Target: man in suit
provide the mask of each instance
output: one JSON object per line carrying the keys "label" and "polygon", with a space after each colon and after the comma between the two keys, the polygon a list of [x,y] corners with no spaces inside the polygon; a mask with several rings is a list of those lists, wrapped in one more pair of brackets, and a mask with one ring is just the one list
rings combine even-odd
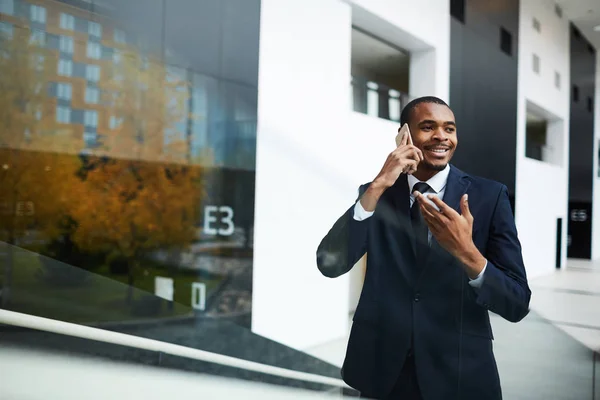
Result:
{"label": "man in suit", "polygon": [[449,164],[458,143],[454,114],[445,102],[435,97],[424,97],[411,101],[401,114],[401,126],[407,123],[411,132],[388,157],[379,173],[372,182],[360,187],[358,200],[337,221],[317,249],[317,265],[326,277],[336,277],[348,272],[366,252],[367,264],[364,285],[356,311],[342,372],[343,379],[365,397],[383,399],[478,399],[502,399],[501,388],[492,346],[493,337],[488,312],[492,311],[509,321],[518,322],[528,314],[531,293],[528,285],[519,242],[506,187],[500,183],[469,175]]}

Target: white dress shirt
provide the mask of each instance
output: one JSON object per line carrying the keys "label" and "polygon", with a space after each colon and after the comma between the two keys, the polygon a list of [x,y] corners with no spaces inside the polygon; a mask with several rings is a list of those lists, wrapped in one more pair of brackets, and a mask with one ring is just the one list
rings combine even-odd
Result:
{"label": "white dress shirt", "polygon": [[[426,182],[430,188],[425,194],[429,194],[442,199],[444,195],[450,170],[450,166],[448,164],[445,169],[436,174]],[[372,216],[374,212],[370,212],[365,210],[359,201],[357,201],[354,210],[354,219],[358,221],[362,221]],[[412,189],[416,183],[421,182],[412,175],[407,175],[408,181],[410,197],[410,205],[411,207],[416,199],[412,193]],[[487,260],[486,264],[476,279],[470,280],[469,283],[472,287],[479,288],[483,283],[484,275],[487,265]],[[428,235],[429,243],[431,243],[431,238],[432,234],[429,230]]]}

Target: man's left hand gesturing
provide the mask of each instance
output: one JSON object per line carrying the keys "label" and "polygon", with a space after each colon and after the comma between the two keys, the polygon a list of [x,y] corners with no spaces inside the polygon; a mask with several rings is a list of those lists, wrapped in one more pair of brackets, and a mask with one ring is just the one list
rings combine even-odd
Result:
{"label": "man's left hand gesturing", "polygon": [[424,219],[427,224],[430,231],[440,245],[444,248],[462,263],[465,267],[467,273],[471,279],[475,279],[486,265],[486,260],[473,243],[472,236],[473,223],[474,219],[469,209],[468,202],[468,194],[463,196],[460,203],[461,211],[461,215],[446,204],[440,199],[434,196],[427,197],[435,204],[435,206],[428,202],[424,195],[416,192],[416,198],[420,205],[420,209]]}

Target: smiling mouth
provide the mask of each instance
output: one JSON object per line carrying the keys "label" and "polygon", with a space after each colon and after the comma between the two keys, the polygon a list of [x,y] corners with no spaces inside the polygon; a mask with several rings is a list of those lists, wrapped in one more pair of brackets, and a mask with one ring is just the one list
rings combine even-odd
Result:
{"label": "smiling mouth", "polygon": [[445,147],[441,147],[438,146],[434,147],[426,148],[426,151],[430,152],[436,155],[444,155],[448,153],[450,149],[451,148]]}

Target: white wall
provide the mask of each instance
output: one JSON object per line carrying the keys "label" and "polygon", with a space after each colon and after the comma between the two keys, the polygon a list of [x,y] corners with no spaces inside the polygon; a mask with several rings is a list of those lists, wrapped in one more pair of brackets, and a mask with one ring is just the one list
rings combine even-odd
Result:
{"label": "white wall", "polygon": [[595,117],[594,126],[595,133],[594,150],[594,169],[592,218],[592,259],[596,260],[600,259],[600,180],[598,177],[598,163],[597,156],[599,151],[598,142],[600,139],[600,49],[596,49],[597,53],[596,62],[597,60],[596,71],[595,111],[594,112]]}
{"label": "white wall", "polygon": [[[517,137],[516,222],[523,248],[523,254],[528,276],[533,277],[550,273],[555,270],[556,229],[556,218],[563,218],[562,263],[566,262],[566,243],[568,199],[569,99],[570,88],[569,37],[569,24],[567,20],[558,18],[554,12],[554,3],[549,0],[521,0],[520,5]],[[553,143],[555,151],[563,151],[557,158],[561,162],[558,166],[525,157],[525,140],[526,112],[528,102],[532,104],[554,122],[553,133],[559,138]],[[540,57],[541,71],[539,75],[533,71],[533,52]],[[561,76],[561,86],[558,90],[554,83],[554,74],[557,70]],[[541,32],[536,31],[533,27],[534,16],[541,23]],[[552,192],[548,193],[548,187],[552,187]]]}
{"label": "white wall", "polygon": [[[352,112],[350,91],[351,27],[356,18],[364,18],[360,27],[371,32],[383,28],[394,44],[406,39],[422,51],[434,51],[436,67],[431,70],[429,89],[424,85],[416,95],[433,94],[447,99],[449,88],[449,14],[438,10],[448,10],[447,0],[429,0],[420,13],[414,1],[362,1],[364,8],[339,0],[263,0],[261,7],[261,36],[259,65],[258,118],[252,327],[254,332],[293,347],[302,349],[342,337],[347,333],[350,287],[349,275],[335,279],[322,277],[316,267],[316,248],[333,223],[354,202],[359,184],[370,181],[380,169],[387,155],[394,147],[396,124]],[[408,36],[391,25],[392,20],[418,32]]]}

